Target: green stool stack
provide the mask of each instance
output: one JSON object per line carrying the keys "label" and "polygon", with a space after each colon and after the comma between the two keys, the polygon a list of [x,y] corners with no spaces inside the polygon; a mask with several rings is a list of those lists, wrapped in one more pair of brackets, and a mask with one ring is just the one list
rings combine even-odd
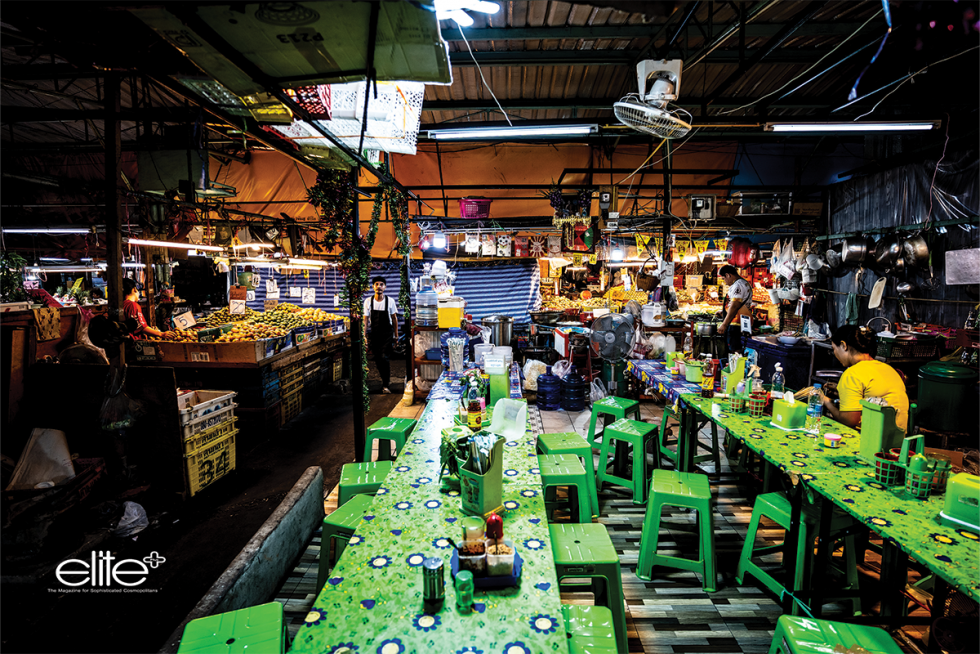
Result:
{"label": "green stool stack", "polygon": [[565,623],[565,628],[568,639],[568,654],[617,654],[616,638],[611,610],[601,606],[588,606],[563,604],[561,608]]}
{"label": "green stool stack", "polygon": [[570,500],[572,504],[572,521],[582,523],[590,523],[592,519],[591,505],[587,488],[587,474],[578,457],[571,454],[538,455],[540,474],[545,495],[547,511],[550,520],[552,510],[557,503],[553,499],[549,500],[549,495],[555,495],[554,489],[559,486],[566,486],[570,493],[574,489],[574,500]]}
{"label": "green stool stack", "polygon": [[[387,417],[379,420],[370,426],[367,430],[363,455],[365,461],[371,461],[373,445],[373,440],[394,441],[396,448],[396,454],[401,451],[409,436],[417,423],[414,419],[395,418]],[[390,447],[383,443],[379,448],[378,460],[391,460]]]}
{"label": "green stool stack", "polygon": [[374,495],[381,486],[392,466],[392,461],[375,461],[371,462],[343,464],[341,472],[338,495],[338,505],[343,506],[355,495],[361,494]]}
{"label": "green stool stack", "polygon": [[242,654],[249,652],[285,653],[288,638],[283,617],[283,606],[278,601],[265,604],[209,616],[191,621],[185,626],[178,649],[178,654]]}
{"label": "green stool stack", "polygon": [[355,495],[350,501],[343,505],[323,519],[316,595],[321,591],[334,561],[330,554],[332,542],[336,540],[336,558],[339,559],[347,542],[353,535],[360,523],[363,516],[370,513],[374,497],[367,495]]}
{"label": "green stool stack", "polygon": [[[645,443],[656,434],[656,425],[629,419],[620,419],[607,427],[603,433],[597,477],[597,488],[601,489],[604,482],[611,482],[632,489],[633,504],[640,505],[646,503],[647,495],[647,468]],[[614,445],[617,440],[625,441],[632,445],[633,458],[632,479],[625,479],[607,471],[607,459],[613,452]]]}
{"label": "green stool stack", "polygon": [[552,524],[549,528],[559,584],[565,578],[587,578],[591,580],[591,589],[595,596],[595,604],[608,608],[611,612],[619,651],[627,652],[627,637],[623,590],[619,557],[604,525],[591,523],[587,524]]}
{"label": "green stool stack", "polygon": [[824,654],[835,651],[838,645],[847,650],[858,647],[870,654],[901,654],[903,650],[898,646],[887,632],[877,627],[862,626],[816,619],[783,615],[779,617],[774,635],[768,654]]}
{"label": "green stool stack", "polygon": [[587,488],[591,505],[591,513],[595,516],[599,516],[599,509],[595,479],[595,470],[592,449],[584,438],[575,432],[563,432],[561,433],[543,434],[538,437],[537,448],[539,454],[572,454],[579,457],[585,470]]}
{"label": "green stool stack", "polygon": [[[651,496],[647,507],[641,536],[639,562],[636,571],[636,576],[645,581],[651,581],[653,565],[658,565],[703,573],[703,588],[707,592],[716,592],[716,564],[712,523],[711,494],[707,476],[700,474],[655,469],[651,486]],[[661,515],[664,505],[696,509],[698,518],[700,547],[698,560],[657,554]]]}
{"label": "green stool stack", "polygon": [[588,435],[588,443],[593,447],[599,447],[595,440],[597,419],[601,415],[604,431],[610,415],[615,420],[620,420],[632,416],[636,421],[640,420],[639,401],[613,396],[608,396],[594,403],[593,402]]}
{"label": "green stool stack", "polygon": [[[792,509],[790,499],[782,491],[759,495],[756,499],[750,523],[742,550],[736,574],[737,583],[742,585],[748,572],[779,597],[785,589],[794,592],[802,589],[805,578],[812,562],[812,545],[819,523],[819,512],[806,509],[806,502],[802,514],[796,558],[796,566],[792,588],[788,588],[753,562],[751,558],[765,555],[783,549],[782,545],[755,548],[755,538],[762,516],[766,517],[788,532],[790,527]],[[856,565],[856,535],[845,536],[844,560],[847,588],[858,590],[859,580]],[[831,540],[835,540],[835,535],[859,523],[841,511],[834,511],[831,523]],[[855,616],[861,613],[861,599],[850,598]],[[794,614],[798,614],[799,607],[794,603]]]}

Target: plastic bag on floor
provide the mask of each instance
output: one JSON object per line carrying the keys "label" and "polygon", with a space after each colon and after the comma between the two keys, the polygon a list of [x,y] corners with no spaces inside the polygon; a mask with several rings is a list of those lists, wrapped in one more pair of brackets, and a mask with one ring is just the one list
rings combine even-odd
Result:
{"label": "plastic bag on floor", "polygon": [[545,373],[547,369],[547,365],[541,361],[535,360],[529,360],[525,362],[523,370],[525,381],[524,385],[525,389],[534,391],[538,390],[536,381],[538,376]]}
{"label": "plastic bag on floor", "polygon": [[590,399],[592,403],[594,403],[606,397],[607,393],[605,387],[600,379],[596,378],[591,382],[590,389]]}
{"label": "plastic bag on floor", "polygon": [[129,537],[145,529],[149,524],[149,520],[143,507],[137,503],[126,501],[124,504],[124,513],[114,529],[110,532],[113,536],[120,537]]}

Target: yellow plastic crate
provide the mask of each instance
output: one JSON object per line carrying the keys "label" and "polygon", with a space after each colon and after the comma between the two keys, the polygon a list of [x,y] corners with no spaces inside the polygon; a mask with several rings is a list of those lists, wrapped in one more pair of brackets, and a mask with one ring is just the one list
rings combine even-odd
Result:
{"label": "yellow plastic crate", "polygon": [[235,424],[238,418],[234,416],[228,420],[183,439],[184,454],[188,455],[200,449],[233,433],[237,433],[235,429]]}
{"label": "yellow plastic crate", "polygon": [[192,497],[235,469],[236,461],[236,455],[235,438],[238,430],[233,430],[230,434],[222,439],[215,441],[185,456],[189,490]]}
{"label": "yellow plastic crate", "polygon": [[302,393],[300,388],[297,391],[283,397],[281,404],[282,425],[298,415],[302,409]]}

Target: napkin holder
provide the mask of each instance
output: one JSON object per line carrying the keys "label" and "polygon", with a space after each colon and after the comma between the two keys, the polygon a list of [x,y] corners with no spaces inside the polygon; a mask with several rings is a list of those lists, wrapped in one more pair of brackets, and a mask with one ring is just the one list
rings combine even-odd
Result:
{"label": "napkin holder", "polygon": [[878,405],[861,399],[862,412],[861,435],[858,456],[869,463],[874,463],[876,454],[895,448],[901,447],[905,438],[905,432],[896,425],[897,410],[893,407]]}
{"label": "napkin holder", "polygon": [[722,392],[728,394],[734,393],[739,382],[744,380],[745,374],[745,357],[740,357],[737,362],[734,371],[727,367],[721,371],[721,382]]}
{"label": "napkin holder", "polygon": [[774,399],[773,404],[773,408],[772,421],[775,425],[784,429],[797,429],[804,426],[806,417],[807,404],[802,402],[796,402],[790,403],[783,399]]}
{"label": "napkin holder", "polygon": [[461,449],[467,452],[466,458],[457,457],[459,468],[461,507],[465,515],[480,516],[486,517],[493,512],[503,511],[502,499],[503,453],[504,438],[498,437],[493,447],[490,467],[482,474],[477,473],[474,469],[472,460],[467,449]]}

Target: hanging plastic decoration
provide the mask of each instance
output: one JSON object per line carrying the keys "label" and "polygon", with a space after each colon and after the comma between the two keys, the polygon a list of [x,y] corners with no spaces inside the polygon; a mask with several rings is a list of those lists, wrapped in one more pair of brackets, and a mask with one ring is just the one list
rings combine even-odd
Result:
{"label": "hanging plastic decoration", "polygon": [[540,237],[533,237],[528,240],[529,253],[531,257],[541,257],[545,256],[546,250],[546,244],[544,238]]}
{"label": "hanging plastic decoration", "polygon": [[482,256],[494,256],[497,250],[496,243],[493,235],[488,234],[483,236],[482,247]]}
{"label": "hanging plastic decoration", "polygon": [[466,234],[464,238],[464,251],[468,254],[479,254],[481,247],[478,235],[472,234]]}
{"label": "hanging plastic decoration", "polygon": [[496,255],[499,257],[511,257],[512,236],[508,234],[502,234],[497,237],[497,246]]}

